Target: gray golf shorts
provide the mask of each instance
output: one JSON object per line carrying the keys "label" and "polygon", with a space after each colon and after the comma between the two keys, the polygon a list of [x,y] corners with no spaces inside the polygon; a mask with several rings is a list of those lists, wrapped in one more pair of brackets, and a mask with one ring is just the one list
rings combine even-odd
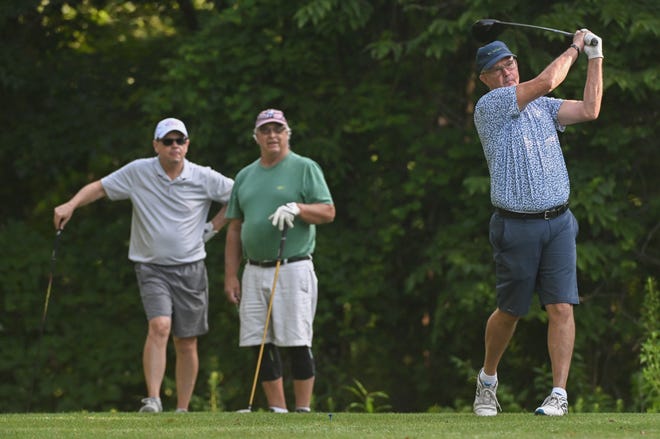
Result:
{"label": "gray golf shorts", "polygon": [[496,268],[497,305],[499,309],[516,316],[523,316],[529,312],[534,292],[538,292],[541,306],[563,303],[579,304],[576,269],[576,239],[578,232],[578,223],[570,209],[563,214],[551,220],[537,219],[521,219],[504,217],[496,212],[492,216],[490,222],[490,237]]}
{"label": "gray golf shorts", "polygon": [[163,316],[172,318],[172,334],[176,337],[181,338],[194,337],[208,332],[208,281],[205,263],[201,260],[193,263],[173,266],[167,266],[143,263],[135,263],[135,270],[143,306],[148,320]]}
{"label": "gray golf shorts", "polygon": [[[312,347],[313,329],[313,322],[316,310],[318,294],[318,283],[312,260],[307,260],[281,265],[275,289],[269,327],[265,341],[281,347],[304,346]],[[247,264],[242,274],[242,291],[239,311],[240,325],[239,346],[259,346],[262,341],[271,291],[275,274],[276,267],[265,268]]]}

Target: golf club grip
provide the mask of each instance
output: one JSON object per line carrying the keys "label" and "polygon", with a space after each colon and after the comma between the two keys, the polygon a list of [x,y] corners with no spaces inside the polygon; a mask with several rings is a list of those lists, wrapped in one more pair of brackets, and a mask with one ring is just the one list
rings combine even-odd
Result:
{"label": "golf club grip", "polygon": [[598,39],[596,38],[592,38],[591,40],[587,42],[585,39],[585,45],[592,46],[594,47],[598,45]]}
{"label": "golf club grip", "polygon": [[60,228],[58,229],[57,229],[54,241],[51,257],[51,261],[54,262],[56,259],[56,255],[58,248],[59,244],[59,240],[63,230],[64,229]]}
{"label": "golf club grip", "polygon": [[280,242],[277,259],[280,260],[282,259],[284,249],[288,230],[288,226],[285,222],[282,232]]}
{"label": "golf club grip", "polygon": [[[591,38],[590,41],[587,41],[585,37],[584,45],[585,43],[585,46],[594,46],[594,47],[598,45],[598,41],[597,38]],[[572,34],[566,33],[565,35],[568,37],[572,38],[573,36]]]}

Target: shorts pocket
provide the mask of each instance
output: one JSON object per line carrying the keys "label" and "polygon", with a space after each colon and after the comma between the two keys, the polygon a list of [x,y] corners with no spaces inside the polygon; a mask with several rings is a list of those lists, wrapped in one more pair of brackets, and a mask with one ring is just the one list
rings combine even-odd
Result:
{"label": "shorts pocket", "polygon": [[499,214],[496,213],[492,215],[489,226],[489,239],[491,244],[493,248],[498,249],[502,247],[505,230],[505,222]]}

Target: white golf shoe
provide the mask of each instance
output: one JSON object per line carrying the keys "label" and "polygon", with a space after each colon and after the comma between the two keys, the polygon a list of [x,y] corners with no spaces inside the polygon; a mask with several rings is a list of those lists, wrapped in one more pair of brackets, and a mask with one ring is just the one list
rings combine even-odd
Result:
{"label": "white golf shoe", "polygon": [[497,416],[498,410],[501,411],[501,408],[497,400],[496,394],[498,383],[496,382],[492,385],[488,386],[482,382],[477,374],[477,385],[475,398],[473,408],[474,413],[478,416]]}
{"label": "white golf shoe", "polygon": [[139,412],[144,412],[153,413],[162,412],[162,404],[160,398],[149,397],[147,398],[143,398],[141,401],[143,405],[139,410]]}
{"label": "white golf shoe", "polygon": [[536,409],[535,412],[536,415],[557,416],[562,416],[568,414],[568,403],[566,397],[563,396],[556,393],[551,393],[544,401],[541,406]]}

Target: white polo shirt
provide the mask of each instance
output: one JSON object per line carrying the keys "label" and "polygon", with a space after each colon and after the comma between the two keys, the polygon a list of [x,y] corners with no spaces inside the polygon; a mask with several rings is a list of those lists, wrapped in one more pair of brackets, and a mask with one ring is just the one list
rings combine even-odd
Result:
{"label": "white polo shirt", "polygon": [[135,160],[101,179],[101,183],[109,199],[114,200],[130,199],[133,206],[129,252],[128,256],[131,261],[167,265],[177,265],[203,260],[206,256],[203,238],[203,231],[213,201],[226,205],[229,200],[234,181],[208,167],[203,167],[185,159],[182,173],[172,181],[166,174],[157,157]]}

